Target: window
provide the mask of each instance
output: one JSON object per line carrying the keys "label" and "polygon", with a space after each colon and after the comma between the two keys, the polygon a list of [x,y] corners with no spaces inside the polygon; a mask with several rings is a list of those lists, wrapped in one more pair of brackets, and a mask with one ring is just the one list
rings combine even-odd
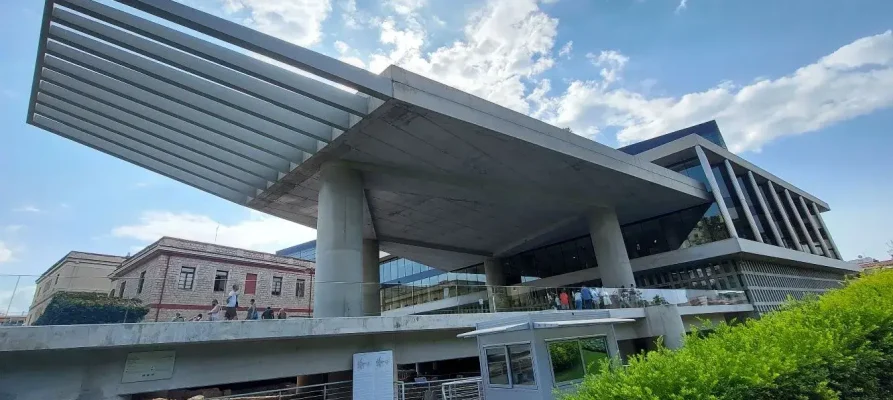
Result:
{"label": "window", "polygon": [[282,277],[273,277],[272,286],[272,290],[271,294],[274,295],[281,295],[282,283]]}
{"label": "window", "polygon": [[508,351],[512,385],[523,385],[534,386],[536,383],[535,378],[530,344],[518,344],[507,346]]}
{"label": "window", "polygon": [[509,381],[506,358],[506,348],[501,346],[500,347],[486,348],[487,369],[489,385],[508,385]]}
{"label": "window", "polygon": [[125,294],[126,280],[121,282],[120,289],[119,297],[122,298],[123,298]]}
{"label": "window", "polygon": [[598,372],[602,361],[609,358],[606,339],[603,335],[599,337],[579,338],[573,339],[552,341],[548,341],[549,354],[554,380],[556,386],[581,380],[587,373],[592,374]]}
{"label": "window", "polygon": [[297,279],[296,284],[296,296],[302,299],[305,295],[305,280],[303,279]]}
{"label": "window", "polygon": [[215,276],[213,288],[213,292],[222,292],[226,291],[226,286],[228,279],[228,271],[217,270]]}
{"label": "window", "polygon": [[496,346],[485,349],[487,364],[488,383],[492,386],[506,386],[510,387],[519,386],[536,386],[536,381],[530,343],[515,344]]}
{"label": "window", "polygon": [[181,267],[180,274],[178,280],[178,289],[192,290],[194,281],[195,273],[195,267]]}
{"label": "window", "polygon": [[138,283],[137,294],[141,294],[143,289],[145,279],[146,271],[142,271],[144,272],[141,272]]}
{"label": "window", "polygon": [[59,280],[60,275],[58,273],[55,278],[54,286],[55,285],[57,285]]}
{"label": "window", "polygon": [[257,274],[247,273],[246,275],[244,293],[247,295],[253,295],[256,293],[257,281]]}

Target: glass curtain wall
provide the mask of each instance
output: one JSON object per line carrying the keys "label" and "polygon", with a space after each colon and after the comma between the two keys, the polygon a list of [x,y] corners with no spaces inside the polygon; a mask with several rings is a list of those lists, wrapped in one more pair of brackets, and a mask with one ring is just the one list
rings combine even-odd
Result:
{"label": "glass curtain wall", "polygon": [[381,302],[383,311],[421,304],[481,291],[486,282],[483,265],[479,264],[451,272],[446,272],[403,258],[395,258],[380,264]]}

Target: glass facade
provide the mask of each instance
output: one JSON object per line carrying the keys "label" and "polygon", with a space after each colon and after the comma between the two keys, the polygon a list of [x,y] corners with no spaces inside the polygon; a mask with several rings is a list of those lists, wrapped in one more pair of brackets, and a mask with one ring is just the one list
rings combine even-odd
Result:
{"label": "glass facade", "polygon": [[483,265],[479,264],[451,272],[444,272],[404,258],[392,258],[380,264],[381,299],[382,311],[396,309],[482,291],[486,283]]}
{"label": "glass facade", "polygon": [[654,138],[629,145],[618,149],[628,154],[638,154],[692,134],[696,134],[721,147],[727,148],[718,126],[715,121],[709,121],[704,123],[662,135]]}
{"label": "glass facade", "polygon": [[316,240],[304,243],[285,249],[276,252],[276,255],[291,257],[314,262],[316,261]]}

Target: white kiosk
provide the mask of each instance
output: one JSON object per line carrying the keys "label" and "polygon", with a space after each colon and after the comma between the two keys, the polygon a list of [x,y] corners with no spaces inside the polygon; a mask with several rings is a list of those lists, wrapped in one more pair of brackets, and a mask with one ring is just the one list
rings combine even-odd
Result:
{"label": "white kiosk", "polygon": [[632,319],[611,318],[607,311],[577,311],[532,314],[477,324],[474,331],[458,335],[458,337],[477,339],[482,375],[482,385],[485,398],[489,400],[535,400],[553,399],[555,390],[571,390],[589,373],[594,373],[603,360],[620,357],[612,324],[634,322]]}

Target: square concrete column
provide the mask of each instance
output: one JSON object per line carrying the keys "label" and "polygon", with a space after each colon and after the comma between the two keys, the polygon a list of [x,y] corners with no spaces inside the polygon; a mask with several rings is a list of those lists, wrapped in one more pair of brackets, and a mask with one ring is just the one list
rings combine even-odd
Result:
{"label": "square concrete column", "polygon": [[794,245],[797,250],[804,251],[799,241],[799,237],[794,229],[777,193],[772,182],[767,180],[767,186],[776,208],[781,216],[788,233],[792,239]]}
{"label": "square concrete column", "polygon": [[798,195],[801,209],[810,223],[814,235],[819,243],[825,257],[832,258],[831,254],[825,242],[822,238],[816,220],[812,216],[803,197]]}
{"label": "square concrete column", "polygon": [[824,221],[815,202],[811,202],[811,207],[819,223],[826,234],[831,248],[833,251],[833,257],[837,259],[842,260],[840,252],[834,241],[830,231]]}
{"label": "square concrete column", "polygon": [[489,258],[484,261],[484,268],[489,303],[490,312],[508,311],[506,280],[501,261],[496,258]]}
{"label": "square concrete column", "polygon": [[732,185],[737,196],[743,212],[756,240],[760,242],[764,242],[754,218],[748,205],[742,189],[739,184],[733,168],[728,159],[727,158],[724,162],[728,174],[732,182]]}
{"label": "square concrete column", "polygon": [[603,286],[612,288],[627,287],[635,283],[633,274],[615,209],[597,208],[590,213],[588,219],[591,238]]}
{"label": "square concrete column", "polygon": [[363,281],[363,314],[367,316],[379,316],[381,312],[380,281],[379,244],[377,240],[368,239],[364,239],[362,243]]}
{"label": "square concrete column", "polygon": [[762,210],[771,229],[772,233],[777,245],[781,247],[786,247],[784,243],[778,227],[774,220],[774,219],[761,190],[756,182],[754,175],[750,170],[747,174],[750,185],[757,198],[757,200]]}
{"label": "square concrete column", "polygon": [[796,205],[793,200],[788,189],[785,189],[784,192],[785,197],[794,215],[796,221],[800,229],[804,236],[808,246],[809,250],[812,254],[817,254],[817,251],[814,245],[814,243],[805,225],[801,216],[797,209]]}
{"label": "square concrete column", "polygon": [[363,234],[363,202],[364,196],[360,172],[338,163],[324,165],[320,174],[321,186],[318,201],[316,272],[314,286],[314,317],[355,317],[363,315],[363,264],[362,260]]}
{"label": "square concrete column", "polygon": [[702,168],[707,178],[712,193],[721,213],[730,236],[734,238],[738,238],[738,234],[723,198],[722,194],[720,190],[715,176],[707,158],[701,146],[694,146]]}

